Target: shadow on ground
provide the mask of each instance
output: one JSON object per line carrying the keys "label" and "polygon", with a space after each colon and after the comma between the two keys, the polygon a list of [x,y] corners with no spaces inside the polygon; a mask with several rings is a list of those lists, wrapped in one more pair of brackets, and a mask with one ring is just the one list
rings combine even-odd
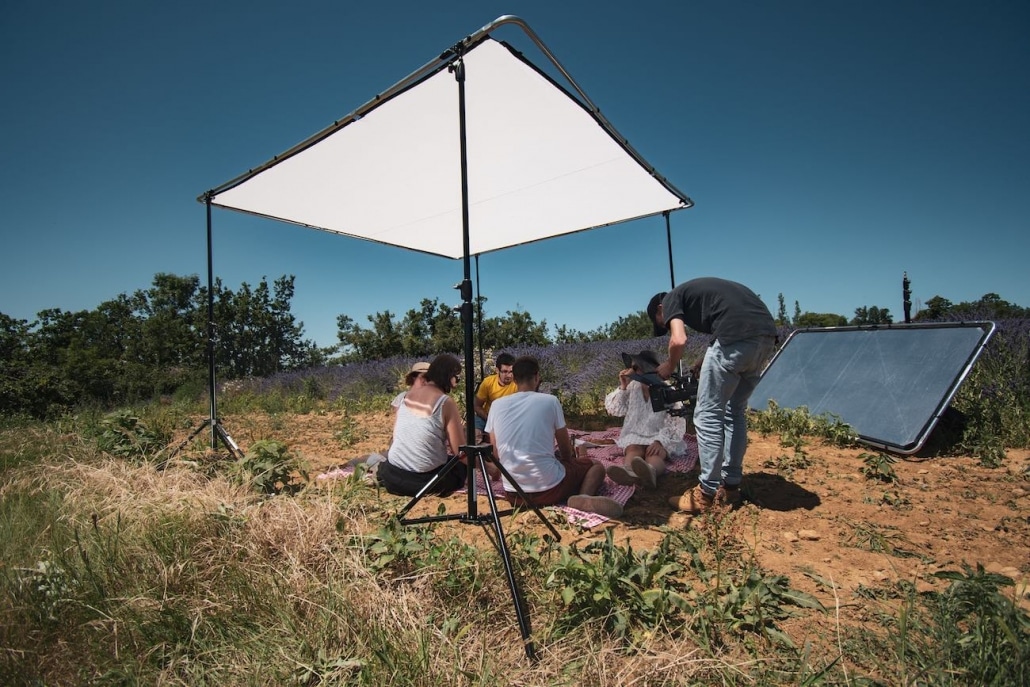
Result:
{"label": "shadow on ground", "polygon": [[744,497],[761,508],[777,511],[789,511],[799,509],[811,510],[820,505],[820,499],[818,495],[779,475],[770,473],[760,472],[746,475],[744,482]]}

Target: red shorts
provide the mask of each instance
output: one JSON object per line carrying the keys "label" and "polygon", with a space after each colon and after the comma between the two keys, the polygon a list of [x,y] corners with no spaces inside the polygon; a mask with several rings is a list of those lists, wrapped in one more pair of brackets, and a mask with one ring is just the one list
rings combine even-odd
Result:
{"label": "red shorts", "polygon": [[[563,463],[565,467],[565,476],[557,485],[544,491],[526,494],[532,504],[539,507],[557,504],[567,501],[569,497],[578,494],[587,473],[595,463],[590,458],[574,457],[570,461]],[[506,499],[515,506],[523,506],[528,505],[517,492],[506,491]]]}

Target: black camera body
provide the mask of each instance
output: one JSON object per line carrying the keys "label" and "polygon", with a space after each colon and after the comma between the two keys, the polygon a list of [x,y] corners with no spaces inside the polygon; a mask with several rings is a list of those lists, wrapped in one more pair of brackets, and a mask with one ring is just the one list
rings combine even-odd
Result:
{"label": "black camera body", "polygon": [[692,416],[697,397],[699,382],[689,370],[685,375],[672,374],[668,380],[662,380],[656,373],[644,374],[634,374],[629,377],[648,386],[650,399],[653,412],[668,412],[671,416],[683,417]]}

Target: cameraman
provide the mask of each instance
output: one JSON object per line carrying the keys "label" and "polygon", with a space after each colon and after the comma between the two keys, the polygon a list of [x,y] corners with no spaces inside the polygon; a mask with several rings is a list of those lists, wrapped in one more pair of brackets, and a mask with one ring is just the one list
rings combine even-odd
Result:
{"label": "cameraman", "polygon": [[760,378],[765,364],[775,351],[777,331],[774,319],[766,306],[754,292],[742,284],[714,277],[702,277],[677,285],[671,292],[655,294],[647,306],[647,313],[653,324],[655,337],[670,333],[667,361],[658,366],[657,373],[667,379],[677,368],[687,343],[687,327],[699,332],[712,335],[713,339],[705,354],[700,372],[698,394],[693,417],[698,443],[700,467],[699,483],[695,488],[670,502],[676,508],[694,514],[708,513],[714,506],[737,506],[741,501],[740,486],[743,476],[743,460],[747,444],[747,426],[746,413],[749,398]]}

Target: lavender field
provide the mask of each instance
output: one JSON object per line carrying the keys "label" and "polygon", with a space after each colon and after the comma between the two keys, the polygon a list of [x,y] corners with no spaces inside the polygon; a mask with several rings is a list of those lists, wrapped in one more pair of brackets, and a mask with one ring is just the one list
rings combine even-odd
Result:
{"label": "lavender field", "polygon": [[[1026,319],[997,320],[997,331],[951,404],[956,416],[963,420],[946,450],[994,457],[1006,447],[1019,448],[1030,446],[1030,320]],[[223,404],[243,410],[249,407],[313,407],[385,408],[389,400],[402,386],[402,378],[416,358],[401,357],[317,368],[228,383],[221,390]],[[667,338],[623,341],[607,341],[515,348],[508,351],[516,356],[533,355],[542,363],[542,391],[557,395],[569,417],[604,416],[603,398],[615,386],[623,352],[654,351],[664,359]],[[690,335],[683,362],[688,367],[701,358],[711,339],[707,335]],[[779,340],[786,341],[793,328],[781,327]],[[484,354],[486,373],[491,371],[490,351]],[[478,381],[480,354],[474,354]]]}

